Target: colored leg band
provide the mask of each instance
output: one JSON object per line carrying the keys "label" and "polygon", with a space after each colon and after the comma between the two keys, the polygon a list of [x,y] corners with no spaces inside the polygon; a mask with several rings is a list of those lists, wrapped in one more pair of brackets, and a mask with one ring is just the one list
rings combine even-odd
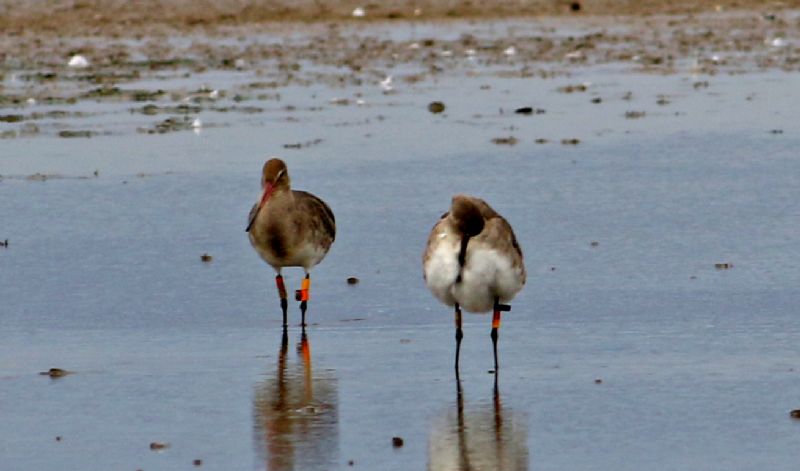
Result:
{"label": "colored leg band", "polygon": [[277,277],[276,275],[276,283],[280,298],[283,299],[287,299],[287,294],[282,275],[278,275]]}
{"label": "colored leg band", "polygon": [[496,329],[500,327],[501,319],[501,311],[497,310],[495,310],[493,314],[492,327],[492,328]]}
{"label": "colored leg band", "polygon": [[296,291],[296,301],[309,301],[310,283],[310,278],[303,278],[301,285],[301,289]]}

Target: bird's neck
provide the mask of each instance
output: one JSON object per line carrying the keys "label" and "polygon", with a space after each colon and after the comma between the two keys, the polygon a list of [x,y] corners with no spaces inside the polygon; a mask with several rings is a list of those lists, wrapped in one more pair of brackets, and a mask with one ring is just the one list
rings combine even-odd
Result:
{"label": "bird's neck", "polygon": [[458,256],[459,269],[458,274],[456,279],[456,283],[460,283],[462,279],[462,275],[466,260],[467,247],[469,242],[470,236],[466,235],[463,235],[461,240],[459,253]]}

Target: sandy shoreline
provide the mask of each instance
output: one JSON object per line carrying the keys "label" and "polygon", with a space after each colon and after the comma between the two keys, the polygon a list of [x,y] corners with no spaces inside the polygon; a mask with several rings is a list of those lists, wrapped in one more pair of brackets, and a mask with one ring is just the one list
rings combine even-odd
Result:
{"label": "sandy shoreline", "polygon": [[[382,87],[389,76],[399,88],[432,82],[444,76],[480,76],[502,78],[564,78],[589,67],[608,66],[638,73],[665,75],[692,73],[699,88],[707,86],[706,78],[719,74],[734,75],[773,70],[800,72],[799,10],[735,9],[696,14],[643,14],[650,2],[638,6],[639,14],[626,16],[583,14],[473,20],[468,17],[389,21],[279,21],[227,24],[224,20],[205,27],[172,24],[170,15],[158,17],[156,8],[138,17],[140,22],[124,28],[115,22],[98,29],[81,29],[89,14],[70,22],[62,16],[44,15],[22,32],[0,36],[0,109],[15,110],[0,116],[0,139],[49,134],[65,137],[84,137],[108,132],[102,126],[74,129],[39,124],[87,117],[83,111],[25,109],[35,105],[60,106],[101,102],[109,111],[119,104],[132,103],[130,112],[161,121],[136,127],[138,133],[159,133],[191,130],[193,122],[185,116],[202,112],[258,114],[279,100],[283,89],[296,86],[326,86],[338,91],[348,87]],[[209,71],[248,79],[221,91],[208,83]],[[23,11],[29,14],[45,2],[33,2]],[[41,29],[52,21],[60,21],[58,29]],[[357,101],[355,97],[335,101],[341,106]],[[120,5],[132,17],[142,13]],[[83,65],[68,65],[77,58]],[[155,17],[149,24],[140,18]]]}
{"label": "sandy shoreline", "polygon": [[[765,14],[800,7],[800,0],[769,1],[749,0],[648,0],[642,1],[594,0],[497,0],[474,2],[461,2],[445,0],[394,0],[382,2],[315,0],[229,0],[196,2],[189,0],[143,0],[135,2],[116,0],[5,0],[0,2],[0,31],[9,36],[37,34],[71,36],[131,36],[159,33],[167,34],[194,30],[212,32],[222,27],[268,24],[278,22],[320,22],[345,20],[362,22],[415,20],[424,21],[448,19],[490,19],[553,15],[577,16],[608,15],[646,16],[658,14],[681,15],[720,11],[749,10]],[[353,12],[356,7],[363,7],[364,17],[354,18]]]}

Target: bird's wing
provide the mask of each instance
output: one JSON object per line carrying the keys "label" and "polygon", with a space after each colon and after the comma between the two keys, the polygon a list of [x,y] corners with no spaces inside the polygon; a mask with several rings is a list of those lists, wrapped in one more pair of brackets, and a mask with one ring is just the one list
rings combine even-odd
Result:
{"label": "bird's wing", "polygon": [[254,222],[258,212],[258,202],[256,202],[252,207],[249,213],[248,219],[248,223],[246,228],[246,232],[249,232]]}
{"label": "bird's wing", "polygon": [[328,205],[322,200],[316,196],[307,192],[294,190],[295,199],[301,207],[301,211],[317,216],[310,219],[315,222],[311,228],[315,232],[320,234],[329,239],[331,244],[334,241],[336,233],[336,227],[334,214]]}
{"label": "bird's wing", "polygon": [[[440,235],[445,229],[446,219],[450,212],[447,212],[442,215],[440,219],[432,228],[429,235],[423,255],[423,268],[425,266],[442,239],[441,239]],[[425,273],[423,269],[423,277]]]}
{"label": "bird's wing", "polygon": [[477,237],[485,243],[501,253],[506,254],[511,258],[513,266],[518,267],[525,273],[523,253],[514,233],[513,229],[506,219],[499,215],[487,220],[483,232]]}

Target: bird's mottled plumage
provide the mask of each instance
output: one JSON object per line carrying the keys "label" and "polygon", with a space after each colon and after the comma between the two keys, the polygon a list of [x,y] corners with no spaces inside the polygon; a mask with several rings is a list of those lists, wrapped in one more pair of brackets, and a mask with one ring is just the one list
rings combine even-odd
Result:
{"label": "bird's mottled plumage", "polygon": [[431,231],[423,258],[423,268],[426,285],[437,298],[449,306],[458,305],[470,312],[491,312],[497,298],[502,303],[509,302],[525,284],[526,274],[522,252],[510,224],[484,201],[478,198],[465,195],[455,195],[452,200],[450,211],[444,214]]}

